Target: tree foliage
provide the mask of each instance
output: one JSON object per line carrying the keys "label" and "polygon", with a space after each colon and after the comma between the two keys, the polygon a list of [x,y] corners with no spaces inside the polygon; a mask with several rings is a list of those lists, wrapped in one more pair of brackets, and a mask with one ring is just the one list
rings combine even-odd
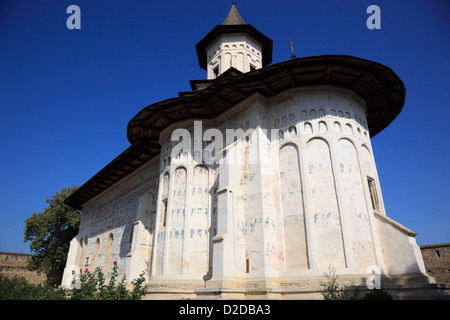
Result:
{"label": "tree foliage", "polygon": [[64,200],[71,194],[77,190],[78,186],[62,188],[62,190],[45,201],[49,204],[41,213],[33,213],[32,216],[25,220],[24,242],[31,241],[29,249],[36,254],[29,260],[28,267],[31,270],[36,270],[47,273],[48,283],[55,285],[60,284],[66,262],[71,240],[78,234],[80,221],[81,212],[70,207],[64,204]]}

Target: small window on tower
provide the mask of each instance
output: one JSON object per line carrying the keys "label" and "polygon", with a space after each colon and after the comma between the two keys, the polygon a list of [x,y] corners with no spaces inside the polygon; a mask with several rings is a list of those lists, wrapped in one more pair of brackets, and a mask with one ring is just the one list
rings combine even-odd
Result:
{"label": "small window on tower", "polygon": [[215,78],[217,78],[219,74],[219,66],[216,66],[213,70],[213,71]]}
{"label": "small window on tower", "polygon": [[162,222],[162,226],[164,227],[166,226],[167,210],[167,199],[164,199],[162,202],[162,217],[163,221]]}
{"label": "small window on tower", "polygon": [[250,72],[251,72],[256,70],[256,67],[250,64]]}
{"label": "small window on tower", "polygon": [[367,177],[368,181],[369,190],[371,198],[372,206],[373,210],[376,212],[380,212],[380,206],[379,199],[376,186],[374,179]]}

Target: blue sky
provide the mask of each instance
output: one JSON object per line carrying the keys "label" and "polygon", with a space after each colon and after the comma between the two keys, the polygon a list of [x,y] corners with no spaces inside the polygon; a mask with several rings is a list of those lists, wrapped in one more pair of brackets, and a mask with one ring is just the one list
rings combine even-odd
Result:
{"label": "blue sky", "polygon": [[[36,212],[42,212],[47,205],[45,200],[65,187],[83,184],[130,145],[125,135],[128,121],[147,105],[176,96],[179,91],[190,91],[189,80],[206,78],[206,72],[199,68],[194,46],[216,25],[223,22],[231,6],[231,1],[77,0],[0,0],[0,140],[2,148],[0,162],[0,251],[29,252],[29,243],[23,243],[24,220]],[[379,62],[393,69],[406,84],[406,105],[394,122],[372,140],[383,195],[388,216],[416,232],[418,245],[450,242],[450,161],[448,120],[450,116],[450,2],[445,0],[421,1],[401,0],[389,1],[373,0],[257,1],[237,0],[237,7],[245,22],[253,25],[274,41],[273,64],[290,59],[289,39],[293,40],[297,57],[331,54],[345,54]],[[377,4],[381,10],[381,30],[369,30],[366,26],[367,6]],[[81,8],[81,30],[68,30],[66,8],[73,3]]]}

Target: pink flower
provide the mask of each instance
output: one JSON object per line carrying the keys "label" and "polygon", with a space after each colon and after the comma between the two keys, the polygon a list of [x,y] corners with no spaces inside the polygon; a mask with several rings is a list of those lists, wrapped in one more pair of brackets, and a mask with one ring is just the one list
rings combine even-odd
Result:
{"label": "pink flower", "polygon": [[49,290],[48,288],[47,292],[51,292],[50,288]]}
{"label": "pink flower", "polygon": [[117,261],[114,261],[113,264],[116,265],[117,263]]}

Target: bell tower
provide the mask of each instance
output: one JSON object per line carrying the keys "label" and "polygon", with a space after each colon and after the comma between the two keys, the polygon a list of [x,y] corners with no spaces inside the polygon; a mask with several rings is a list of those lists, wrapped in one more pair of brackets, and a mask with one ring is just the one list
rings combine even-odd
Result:
{"label": "bell tower", "polygon": [[232,67],[243,73],[249,72],[266,66],[272,62],[272,40],[267,37],[251,25],[245,23],[238,11],[235,2],[233,2],[230,10],[222,25],[218,25],[211,30],[196,46],[197,53],[200,67],[207,71],[207,79],[211,80],[215,79]]}

